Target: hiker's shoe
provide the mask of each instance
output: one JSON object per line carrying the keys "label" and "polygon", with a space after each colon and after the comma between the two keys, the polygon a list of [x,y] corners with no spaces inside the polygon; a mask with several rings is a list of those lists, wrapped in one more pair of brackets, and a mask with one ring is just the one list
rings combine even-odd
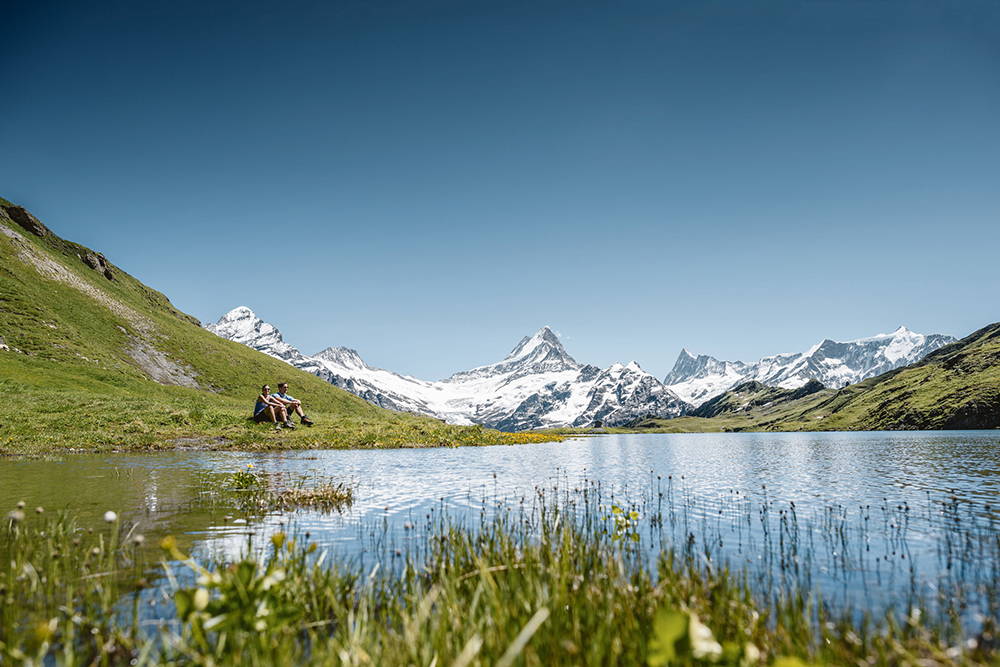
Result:
{"label": "hiker's shoe", "polygon": [[296,427],[293,421],[289,418],[284,422],[284,426],[287,428],[291,429],[295,429]]}
{"label": "hiker's shoe", "polygon": [[283,426],[283,424],[281,423],[277,423],[274,430],[277,431],[281,431]]}
{"label": "hiker's shoe", "polygon": [[300,422],[301,420],[301,423],[306,425],[310,427],[314,425],[314,422],[306,416],[302,416]]}

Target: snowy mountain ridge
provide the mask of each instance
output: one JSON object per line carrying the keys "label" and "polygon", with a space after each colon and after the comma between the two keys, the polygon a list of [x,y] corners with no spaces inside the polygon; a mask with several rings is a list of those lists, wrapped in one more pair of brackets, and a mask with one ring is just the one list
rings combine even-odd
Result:
{"label": "snowy mountain ridge", "polygon": [[753,380],[765,385],[791,389],[800,387],[814,379],[831,388],[840,388],[918,361],[931,352],[954,341],[953,337],[940,334],[918,334],[901,325],[893,332],[842,342],[825,339],[802,353],[788,353],[764,357],[755,362],[722,361],[706,355],[693,355],[686,349],[682,350],[672,370],[663,380],[664,384],[687,403],[698,406],[740,383]]}
{"label": "snowy mountain ridge", "polygon": [[603,369],[579,363],[569,355],[556,334],[547,326],[522,339],[502,361],[456,373],[442,381],[426,381],[369,366],[354,349],[333,346],[309,357],[285,342],[277,328],[257,317],[249,308],[240,306],[205,328],[220,336],[239,342],[314,374],[381,407],[433,416],[455,424],[477,424],[507,430],[566,426],[621,425],[642,417],[673,417],[681,414],[689,407],[655,377],[633,362]]}
{"label": "snowy mountain ridge", "polygon": [[902,326],[890,333],[843,342],[826,339],[803,352],[772,355],[753,362],[727,361],[682,350],[670,373],[661,381],[633,361],[627,364],[616,363],[605,369],[577,362],[566,350],[556,334],[547,326],[522,339],[502,361],[458,372],[441,381],[428,381],[369,366],[355,349],[331,346],[314,355],[306,355],[284,341],[277,327],[258,318],[252,310],[241,305],[205,327],[219,336],[242,343],[314,374],[381,407],[433,416],[455,424],[477,424],[509,430],[564,426],[623,425],[643,417],[677,417],[737,385],[752,380],[770,386],[795,389],[814,379],[836,389],[917,361],[955,339],[942,334],[918,334]]}

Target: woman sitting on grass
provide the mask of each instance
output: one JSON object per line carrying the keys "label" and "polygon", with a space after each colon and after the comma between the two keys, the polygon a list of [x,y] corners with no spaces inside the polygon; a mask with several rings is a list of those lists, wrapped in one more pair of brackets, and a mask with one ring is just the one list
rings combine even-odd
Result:
{"label": "woman sitting on grass", "polygon": [[270,386],[264,385],[257,399],[254,409],[253,420],[258,423],[266,421],[270,421],[276,424],[275,430],[280,430],[288,418],[284,405],[279,401],[270,395]]}

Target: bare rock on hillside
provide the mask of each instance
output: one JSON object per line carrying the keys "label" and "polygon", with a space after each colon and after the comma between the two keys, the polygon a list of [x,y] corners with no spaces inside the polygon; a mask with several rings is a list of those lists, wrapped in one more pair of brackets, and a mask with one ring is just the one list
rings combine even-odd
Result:
{"label": "bare rock on hillside", "polygon": [[193,369],[183,366],[169,358],[166,354],[141,339],[133,338],[130,346],[127,350],[128,354],[151,379],[161,384],[181,386],[195,388],[201,388],[195,377]]}
{"label": "bare rock on hillside", "polygon": [[24,208],[17,206],[5,206],[3,209],[11,220],[26,230],[35,235],[40,237],[44,237],[51,234],[50,230],[42,223]]}
{"label": "bare rock on hillside", "polygon": [[99,253],[87,253],[81,257],[84,263],[94,270],[100,272],[109,280],[114,280],[114,275],[109,264],[104,256]]}

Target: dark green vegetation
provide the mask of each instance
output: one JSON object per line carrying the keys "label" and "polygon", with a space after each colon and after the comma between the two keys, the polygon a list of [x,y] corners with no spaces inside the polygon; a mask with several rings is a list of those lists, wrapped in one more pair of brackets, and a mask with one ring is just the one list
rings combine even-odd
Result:
{"label": "dark green vegetation", "polygon": [[[540,492],[531,510],[507,510],[474,529],[440,520],[414,538],[421,548],[398,556],[384,546],[374,554],[381,568],[340,559],[293,532],[272,534],[261,557],[191,559],[172,536],[159,540],[159,552],[114,516],[96,525],[81,525],[73,517],[17,508],[0,525],[0,661],[49,660],[66,664],[180,664],[569,665],[804,665],[964,665],[997,664],[994,608],[970,631],[960,625],[944,590],[940,601],[915,598],[899,613],[862,617],[849,610],[834,614],[818,603],[790,564],[779,586],[726,570],[706,535],[662,552],[651,571],[640,547],[674,512],[643,514],[644,508],[605,506],[597,485],[586,490],[553,499]],[[948,539],[960,545],[981,535],[974,508],[955,508],[957,520],[948,522]],[[795,539],[775,542],[767,558],[809,558],[811,546]]]}
{"label": "dark green vegetation", "polygon": [[[164,295],[146,286],[92,250],[59,238],[25,210],[0,198],[0,389],[5,397],[0,414],[0,455],[70,451],[94,451],[186,447],[287,448],[386,447],[516,443],[548,438],[534,434],[508,434],[481,428],[450,426],[436,420],[383,410],[292,366],[203,330],[196,320],[174,308]],[[261,384],[288,380],[318,425],[314,428],[278,432],[247,420]]]}
{"label": "dark green vegetation", "polygon": [[1000,322],[983,328],[964,338],[932,353],[919,362],[838,390],[824,389],[812,383],[794,391],[772,388],[753,382],[742,384],[704,404],[688,416],[671,420],[650,419],[638,421],[631,430],[649,430],[675,432],[761,430],[912,430],[1000,428]]}
{"label": "dark green vegetation", "polygon": [[354,500],[354,487],[344,482],[330,482],[308,485],[302,482],[290,484],[288,480],[256,471],[251,463],[244,469],[215,481],[215,492],[225,496],[245,513],[263,513],[275,511],[288,511],[301,508],[308,508],[328,511],[339,510],[352,504]]}
{"label": "dark green vegetation", "polygon": [[689,416],[706,418],[710,418],[725,414],[744,412],[756,409],[763,409],[809,396],[823,390],[824,386],[816,380],[812,380],[798,389],[785,389],[767,386],[759,382],[753,381],[743,383],[708,401],[689,413]]}

